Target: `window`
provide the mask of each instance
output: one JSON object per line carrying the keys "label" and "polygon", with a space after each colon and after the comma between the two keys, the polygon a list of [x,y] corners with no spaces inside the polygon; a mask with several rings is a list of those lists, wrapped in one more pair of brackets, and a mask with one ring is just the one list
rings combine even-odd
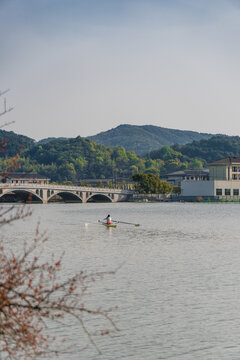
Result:
{"label": "window", "polygon": [[233,166],[232,168],[232,172],[237,172],[238,170],[237,166]]}
{"label": "window", "polygon": [[239,196],[239,189],[233,189],[233,195],[238,196]]}
{"label": "window", "polygon": [[233,174],[232,178],[234,179],[232,180],[237,180],[238,177],[237,174]]}
{"label": "window", "polygon": [[222,195],[222,189],[218,188],[216,190],[216,195]]}
{"label": "window", "polygon": [[231,195],[231,189],[225,189],[225,195],[227,196]]}

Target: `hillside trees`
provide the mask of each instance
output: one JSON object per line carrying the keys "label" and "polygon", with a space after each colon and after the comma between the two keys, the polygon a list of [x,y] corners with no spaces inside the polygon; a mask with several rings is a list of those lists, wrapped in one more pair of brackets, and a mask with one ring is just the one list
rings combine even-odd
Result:
{"label": "hillside trees", "polygon": [[[168,146],[162,148],[149,154],[144,158],[140,158],[132,151],[127,151],[122,147],[109,148],[103,145],[95,144],[91,141],[78,137],[74,139],[53,140],[41,145],[36,144],[26,149],[22,149],[21,154],[18,160],[19,167],[19,171],[26,172],[36,172],[48,177],[53,181],[57,182],[70,181],[74,184],[78,184],[87,179],[108,179],[117,180],[126,179],[139,172],[150,173],[163,177],[166,173],[178,170],[190,168],[194,169],[203,167],[203,161],[196,159],[189,158],[178,151],[174,150]],[[5,161],[8,158],[5,153],[3,157],[0,153],[0,169],[5,167]]]}
{"label": "hillside trees", "polygon": [[1,153],[1,158],[11,157],[19,153],[19,149],[20,147],[23,149],[28,149],[34,146],[34,140],[25,136],[21,135],[18,135],[11,131],[6,131],[2,129],[0,129],[0,133]]}
{"label": "hillside trees", "polygon": [[188,156],[190,158],[197,158],[206,162],[211,162],[223,158],[231,156],[240,156],[240,137],[236,136],[217,135],[207,140],[200,140],[199,142],[193,141],[192,143],[180,146],[175,144],[173,147],[174,150],[179,151],[184,155]]}
{"label": "hillside trees", "polygon": [[80,137],[74,139],[58,140],[54,140],[45,144],[35,146],[26,151],[21,167],[24,167],[26,158],[31,159],[30,163],[33,164],[40,174],[46,175],[54,181],[59,182],[69,180],[76,184],[85,179],[92,178],[107,178],[111,179],[115,177],[120,178],[128,178],[135,172],[145,170],[145,161],[137,156],[133,151],[128,152],[122,147],[109,148],[103,145],[94,144],[91,140],[87,140]]}
{"label": "hillside trees", "polygon": [[23,145],[18,161],[19,166],[17,171],[32,172],[37,172],[48,177],[54,182],[71,181],[76,185],[87,179],[106,179],[113,180],[130,179],[133,174],[140,173],[151,173],[164,178],[167,173],[187,169],[201,169],[207,167],[207,163],[224,157],[240,155],[240,138],[218,135],[206,140],[194,141],[190,144],[182,145],[165,146],[142,157],[137,156],[134,151],[127,151],[123,146],[110,148],[104,145],[96,144],[91,140],[84,139],[79,136],[72,139],[54,139],[38,144],[31,139],[9,132],[0,129],[0,139],[4,140],[7,136],[10,149],[5,146],[5,151],[0,153],[0,170],[5,167],[7,159],[19,152],[19,146]]}
{"label": "hillside trees", "polygon": [[182,153],[181,150],[183,148],[177,145],[171,146],[165,146],[160,149],[153,151],[145,157],[152,158],[155,162],[162,161],[160,168],[161,176],[163,176],[168,173],[180,170],[191,169],[202,169],[206,163],[205,161],[198,158],[188,156],[188,152]]}

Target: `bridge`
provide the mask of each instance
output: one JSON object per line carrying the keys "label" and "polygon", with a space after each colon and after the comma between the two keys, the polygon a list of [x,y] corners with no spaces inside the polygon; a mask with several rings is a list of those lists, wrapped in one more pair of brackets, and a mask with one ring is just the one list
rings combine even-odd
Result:
{"label": "bridge", "polygon": [[129,201],[133,196],[134,191],[130,190],[126,190],[107,188],[103,188],[79,186],[54,185],[52,184],[19,184],[5,183],[0,186],[0,202],[8,201],[11,197],[18,201],[29,202],[39,202],[45,204],[49,202],[54,201],[54,198],[59,197],[65,202],[77,202],[81,203],[94,202],[112,202]]}

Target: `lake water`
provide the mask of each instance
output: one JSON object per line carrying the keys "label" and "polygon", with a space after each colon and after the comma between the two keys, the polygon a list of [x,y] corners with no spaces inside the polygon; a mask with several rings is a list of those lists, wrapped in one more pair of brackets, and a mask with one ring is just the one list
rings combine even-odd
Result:
{"label": "lake water", "polygon": [[[82,269],[104,271],[113,270],[122,265],[115,275],[108,275],[95,284],[89,297],[88,304],[93,307],[120,306],[110,314],[120,330],[110,336],[96,337],[95,340],[102,352],[102,356],[98,354],[93,346],[89,345],[83,352],[79,350],[88,342],[80,327],[71,322],[62,327],[53,328],[52,333],[65,335],[70,343],[76,344],[71,353],[58,356],[62,360],[95,359],[112,360],[124,359],[141,360],[171,359],[178,360],[217,360],[221,359],[240,360],[240,204],[182,203],[123,203],[107,204],[53,204],[32,206],[34,213],[32,217],[4,229],[4,239],[14,248],[20,246],[24,239],[32,238],[34,229],[39,218],[42,228],[47,230],[49,239],[46,245],[45,256],[52,252],[59,254],[64,250],[65,254],[63,262],[64,277]],[[97,220],[105,217],[109,212],[113,219],[136,223],[141,223],[140,227],[119,224],[116,229],[110,229],[98,224]]]}

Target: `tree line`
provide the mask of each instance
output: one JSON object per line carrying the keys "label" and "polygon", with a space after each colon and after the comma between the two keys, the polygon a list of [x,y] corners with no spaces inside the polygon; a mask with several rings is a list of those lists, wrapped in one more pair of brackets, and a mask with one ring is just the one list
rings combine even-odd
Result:
{"label": "tree line", "polygon": [[240,138],[220,135],[211,138],[207,140],[194,141],[190,144],[182,145],[164,146],[141,157],[137,156],[134,151],[126,151],[124,147],[109,147],[104,145],[96,144],[91,140],[79,137],[67,139],[56,139],[40,144],[27,137],[10,132],[0,130],[0,140],[2,148],[0,155],[0,172],[12,166],[11,165],[13,155],[17,164],[17,171],[38,173],[48,177],[54,182],[61,183],[66,181],[81,186],[86,179],[111,179],[115,181],[120,181],[124,179],[131,179],[132,175],[139,173],[152,174],[158,177],[164,178],[166,174],[175,171],[189,169],[200,169],[207,167],[207,163],[228,156],[239,156],[240,152]]}

